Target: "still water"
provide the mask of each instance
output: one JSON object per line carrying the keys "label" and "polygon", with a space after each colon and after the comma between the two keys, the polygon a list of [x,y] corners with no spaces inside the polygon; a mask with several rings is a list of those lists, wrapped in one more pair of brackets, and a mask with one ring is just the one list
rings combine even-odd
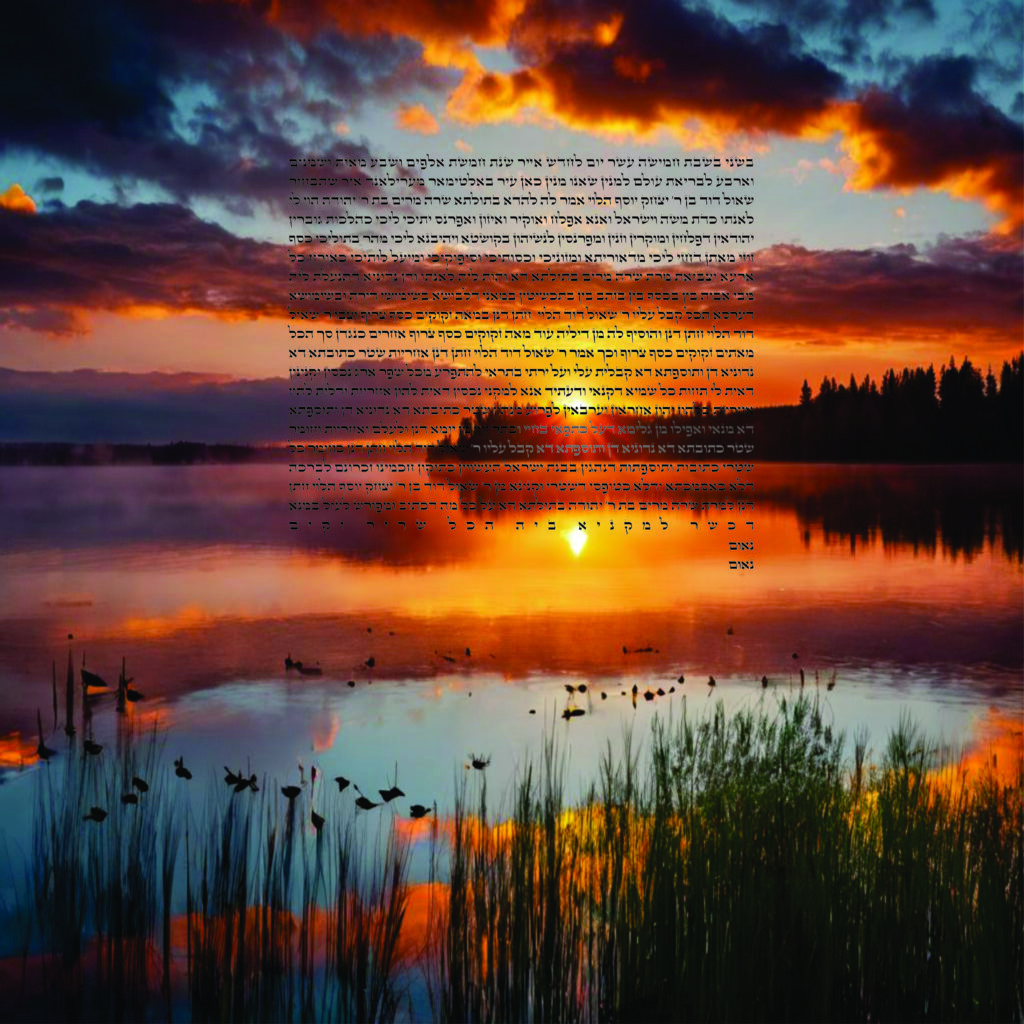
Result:
{"label": "still water", "polygon": [[[489,756],[488,782],[497,795],[553,728],[568,756],[570,786],[591,781],[606,744],[618,745],[627,726],[641,744],[654,716],[701,715],[720,699],[730,708],[773,703],[800,690],[815,692],[840,730],[867,727],[876,750],[905,709],[935,738],[968,749],[1019,729],[1022,704],[1022,535],[1020,467],[910,467],[762,466],[756,472],[753,571],[730,571],[727,540],[688,513],[662,513],[668,528],[629,533],[578,529],[578,515],[556,513],[552,528],[517,528],[515,514],[497,517],[492,530],[451,529],[447,514],[421,530],[383,526],[379,515],[327,534],[288,531],[286,465],[27,469],[0,470],[0,757],[4,766],[0,805],[9,845],[28,841],[28,816],[15,814],[34,785],[37,707],[48,736],[53,724],[51,675],[55,661],[61,699],[68,655],[115,684],[122,659],[145,699],[130,710],[137,722],[168,728],[167,760],[182,755],[199,781],[212,782],[227,763],[283,784],[304,778],[314,763],[327,778],[344,773],[372,794],[397,780],[408,800],[444,809],[471,753]],[[114,729],[113,699],[98,698],[92,724],[98,741]],[[567,685],[583,686],[572,700],[586,714],[563,722]],[[285,670],[286,654],[322,670],[316,677]],[[645,702],[642,691],[661,687],[666,696]],[[63,748],[59,728],[49,745]]]}

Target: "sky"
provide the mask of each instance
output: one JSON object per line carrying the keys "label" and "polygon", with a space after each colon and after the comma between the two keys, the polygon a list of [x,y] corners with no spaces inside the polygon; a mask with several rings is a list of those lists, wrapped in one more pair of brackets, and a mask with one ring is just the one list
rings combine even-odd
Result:
{"label": "sky", "polygon": [[[150,439],[266,440],[287,370],[288,159],[303,154],[355,157],[475,156],[750,155],[755,159],[757,403],[796,401],[801,381],[964,359],[996,367],[1021,350],[1024,196],[1023,12],[1019,3],[939,3],[934,0],[730,0],[726,2],[522,0],[380,0],[371,4],[331,0],[100,1],[90,4],[18,5],[0,43],[0,368],[0,439],[146,440],[139,418],[159,407]],[[225,401],[221,423],[202,418],[214,394]]]}

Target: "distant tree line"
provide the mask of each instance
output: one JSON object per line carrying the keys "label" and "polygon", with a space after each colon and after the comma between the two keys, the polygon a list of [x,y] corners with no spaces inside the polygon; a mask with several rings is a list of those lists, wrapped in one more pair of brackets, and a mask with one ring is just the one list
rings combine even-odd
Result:
{"label": "distant tree line", "polygon": [[998,378],[991,368],[984,374],[966,357],[958,367],[953,359],[936,374],[934,367],[886,371],[879,383],[867,375],[859,384],[852,375],[848,384],[837,383],[835,377],[823,379],[815,396],[805,379],[798,406],[760,410],[755,416],[755,457],[799,461],[927,462],[948,461],[1019,461],[1024,452],[1024,353],[1004,363]]}
{"label": "distant tree line", "polygon": [[[991,368],[984,374],[966,357],[958,367],[954,358],[937,373],[933,366],[887,370],[880,382],[867,376],[859,383],[852,374],[846,385],[826,376],[815,394],[807,380],[803,381],[798,404],[759,408],[747,414],[722,414],[709,403],[698,402],[668,417],[600,417],[592,426],[591,440],[637,440],[636,425],[646,427],[647,438],[685,437],[678,431],[655,431],[656,426],[679,426],[713,419],[719,423],[754,424],[752,440],[754,461],[903,463],[970,462],[1012,462],[1024,460],[1024,356],[1024,352],[1003,363],[998,378]],[[543,411],[509,410],[497,405],[463,418],[456,434],[429,448],[428,457],[435,460],[517,460],[512,444],[539,440],[533,428],[549,421]],[[566,454],[534,456],[546,460],[574,458]],[[587,436],[574,435],[573,440],[586,444]],[[722,440],[705,435],[704,440]]]}

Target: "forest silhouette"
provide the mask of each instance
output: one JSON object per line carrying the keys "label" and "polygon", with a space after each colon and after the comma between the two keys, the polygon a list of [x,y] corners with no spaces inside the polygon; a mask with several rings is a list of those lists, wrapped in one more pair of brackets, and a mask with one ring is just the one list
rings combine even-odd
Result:
{"label": "forest silhouette", "polygon": [[[648,453],[656,459],[691,459],[711,456],[692,441],[746,440],[754,445],[748,457],[754,461],[891,463],[1014,462],[1024,458],[1024,357],[1022,353],[1004,362],[998,377],[990,367],[985,374],[966,357],[958,366],[954,358],[937,373],[933,366],[887,370],[880,382],[867,375],[859,383],[852,374],[846,385],[826,375],[815,394],[806,379],[802,385],[798,404],[757,408],[745,413],[726,412],[699,401],[673,415],[644,417],[604,414],[592,419],[588,435],[569,435],[576,446],[609,445],[604,457],[631,457]],[[496,405],[463,418],[457,434],[429,448],[428,457],[434,461],[495,459],[513,461],[522,458],[521,441],[532,445],[532,457],[547,461],[580,458],[579,448],[563,443],[531,444],[553,420],[549,411],[537,407],[509,409]],[[603,457],[592,449],[584,457]],[[636,445],[640,437],[649,444]]]}

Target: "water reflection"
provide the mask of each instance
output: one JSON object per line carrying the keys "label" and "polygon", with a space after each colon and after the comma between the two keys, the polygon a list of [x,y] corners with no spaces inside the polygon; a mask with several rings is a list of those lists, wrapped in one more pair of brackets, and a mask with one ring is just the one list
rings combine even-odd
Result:
{"label": "water reflection", "polygon": [[[201,727],[190,701],[258,694],[253,715],[237,726],[239,751],[282,742],[279,725],[298,705],[311,717],[296,727],[310,752],[327,755],[361,728],[369,739],[367,757],[404,716],[419,723],[397,741],[415,750],[419,738],[445,735],[465,712],[475,727],[459,744],[469,750],[528,715],[527,706],[485,703],[496,693],[517,701],[532,688],[576,680],[610,697],[581,719],[589,725],[607,715],[620,690],[716,676],[721,694],[759,692],[762,675],[781,687],[837,672],[842,684],[831,697],[844,716],[863,716],[880,694],[897,703],[910,697],[924,716],[930,704],[1016,710],[1021,700],[1021,482],[1016,467],[808,467],[775,465],[758,467],[753,572],[728,570],[727,534],[711,530],[708,514],[658,509],[635,512],[668,523],[648,533],[581,527],[575,513],[538,514],[536,529],[504,514],[470,536],[440,513],[422,530],[381,527],[386,512],[322,536],[286,530],[284,466],[122,467],[0,470],[0,501],[8,515],[0,542],[0,726],[5,764],[30,762],[36,709],[49,706],[51,662],[65,660],[68,632],[96,672],[114,679],[125,654],[148,703],[133,711],[188,730]],[[322,669],[322,680],[285,672],[286,653]],[[380,481],[393,497],[404,481],[394,477]],[[551,486],[540,469],[538,495]],[[220,704],[214,728],[227,729]]]}
{"label": "water reflection", "polygon": [[[488,477],[470,464],[449,475],[421,466],[410,472],[374,474],[374,508],[308,512],[313,529],[289,531],[287,465],[28,468],[0,468],[0,503],[7,516],[0,551],[51,550],[86,552],[114,548],[264,547],[339,555],[349,560],[430,566],[470,558],[502,524],[511,530],[521,520],[526,533],[553,520],[571,531],[584,519],[590,536],[630,522],[633,538],[643,534],[642,522],[651,522],[653,535],[670,526],[674,544],[697,521],[750,518],[741,510],[708,509],[704,504],[737,494],[709,492],[706,465],[674,465],[642,474],[604,463],[592,465],[609,477],[555,465],[516,475],[520,490],[496,503],[497,492],[474,481]],[[765,513],[793,517],[805,534],[818,528],[826,539],[849,543],[853,549],[874,544],[972,557],[994,546],[1009,558],[1021,561],[1024,511],[1019,466],[813,466],[761,464],[743,480],[756,486],[746,497],[754,501],[758,528]],[[451,485],[452,490],[429,491],[432,508],[410,511],[401,509],[425,482]],[[541,503],[562,503],[563,510],[518,511],[510,497]],[[615,502],[611,512],[582,507],[591,501]],[[457,512],[445,507],[451,500],[466,506]],[[466,524],[473,524],[475,536],[467,539]],[[324,518],[331,524],[326,532],[318,524]]]}
{"label": "water reflection", "polygon": [[939,550],[946,556],[971,558],[989,549],[1000,551],[1008,558],[1021,562],[1023,506],[1019,467],[977,466],[931,467],[788,466],[763,465],[758,471],[759,492],[767,501],[780,508],[792,509],[804,531],[805,543],[811,544],[810,530],[818,528],[827,543],[849,544],[851,551],[881,542],[885,548],[932,554]]}

